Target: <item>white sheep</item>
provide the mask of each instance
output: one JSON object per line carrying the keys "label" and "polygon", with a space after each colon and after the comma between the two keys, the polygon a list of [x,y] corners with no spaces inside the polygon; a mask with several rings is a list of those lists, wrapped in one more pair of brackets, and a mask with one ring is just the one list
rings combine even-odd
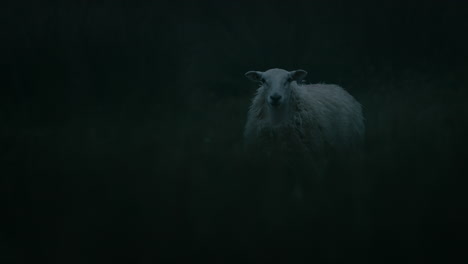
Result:
{"label": "white sheep", "polygon": [[250,107],[244,133],[246,145],[254,150],[262,150],[267,153],[283,153],[282,157],[286,157],[290,160],[303,159],[314,168],[318,178],[322,177],[327,165],[332,157],[340,156],[345,158],[353,155],[353,151],[363,142],[365,129],[361,106],[351,95],[338,85],[330,84],[305,84],[301,82],[308,72],[302,70],[288,71],[281,69],[271,69],[264,72],[256,71],[248,71],[245,76],[253,81],[261,84]]}

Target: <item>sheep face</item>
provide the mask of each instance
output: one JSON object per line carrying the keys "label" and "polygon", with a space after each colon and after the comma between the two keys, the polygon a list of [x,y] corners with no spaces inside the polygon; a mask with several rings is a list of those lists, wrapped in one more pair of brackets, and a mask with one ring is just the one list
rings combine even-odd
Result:
{"label": "sheep face", "polygon": [[250,71],[245,74],[246,77],[255,82],[259,82],[263,88],[262,93],[258,95],[264,97],[265,106],[270,114],[271,118],[274,124],[283,119],[288,109],[288,104],[291,94],[291,87],[304,78],[307,72],[299,70],[289,72],[281,69],[271,69],[264,72],[254,71]]}

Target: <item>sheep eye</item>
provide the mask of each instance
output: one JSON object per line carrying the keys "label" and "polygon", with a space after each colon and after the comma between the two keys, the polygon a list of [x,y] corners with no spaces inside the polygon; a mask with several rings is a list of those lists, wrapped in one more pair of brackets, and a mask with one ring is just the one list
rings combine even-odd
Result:
{"label": "sheep eye", "polygon": [[287,80],[288,82],[292,82],[293,80],[290,76]]}
{"label": "sheep eye", "polygon": [[261,80],[262,83],[265,83],[266,81],[263,77]]}

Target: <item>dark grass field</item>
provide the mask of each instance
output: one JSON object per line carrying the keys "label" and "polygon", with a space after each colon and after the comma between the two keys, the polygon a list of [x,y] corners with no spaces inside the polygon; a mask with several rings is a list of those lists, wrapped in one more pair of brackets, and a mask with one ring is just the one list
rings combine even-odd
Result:
{"label": "dark grass field", "polygon": [[[468,42],[463,33],[468,27],[466,5],[452,1],[357,3],[338,1],[249,3],[245,5],[206,1],[202,3],[153,1],[141,5],[110,2],[76,3],[2,7],[2,16],[5,20],[2,85],[0,92],[0,189],[2,201],[1,263],[192,263],[197,261],[219,263],[451,263],[463,256],[467,246],[466,231],[467,187],[468,83]],[[286,174],[265,158],[247,156],[242,150],[242,134],[248,107],[256,87],[243,76],[246,71],[276,68],[308,70],[307,82],[339,83],[363,105],[367,129],[363,161],[349,171],[336,173],[329,196],[335,203],[325,210],[313,203],[308,214],[297,210],[268,188],[273,179],[281,179]],[[280,223],[271,230],[271,215],[279,215]],[[349,199],[348,192],[356,193],[359,198],[357,206]]]}

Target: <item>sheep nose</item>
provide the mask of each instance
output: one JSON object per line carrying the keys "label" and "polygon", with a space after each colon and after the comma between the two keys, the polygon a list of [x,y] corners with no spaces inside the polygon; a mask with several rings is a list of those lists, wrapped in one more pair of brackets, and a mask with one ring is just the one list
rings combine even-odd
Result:
{"label": "sheep nose", "polygon": [[273,94],[275,95],[271,95],[270,98],[271,99],[273,103],[278,103],[279,101],[282,97],[282,96],[278,94]]}

